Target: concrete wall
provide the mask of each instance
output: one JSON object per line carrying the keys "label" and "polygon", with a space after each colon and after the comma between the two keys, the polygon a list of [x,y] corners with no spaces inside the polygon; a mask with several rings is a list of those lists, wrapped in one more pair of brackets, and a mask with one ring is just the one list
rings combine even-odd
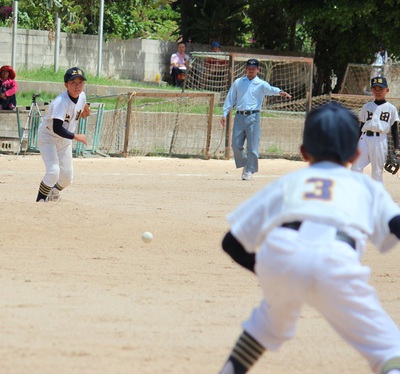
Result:
{"label": "concrete wall", "polygon": [[[155,80],[156,75],[159,71],[164,79],[169,75],[169,62],[171,54],[176,52],[177,44],[173,42],[138,39],[124,40],[112,39],[103,42],[102,65],[101,75],[126,79],[151,82]],[[56,42],[54,33],[46,31],[18,29],[16,40],[16,71],[20,68],[29,69],[35,69],[43,67],[54,67]],[[65,70],[73,66],[78,66],[96,76],[98,63],[98,36],[61,33],[60,37],[59,70]],[[0,28],[1,51],[0,56],[0,66],[11,64],[12,56],[12,28]],[[188,46],[188,50],[206,51],[211,48],[207,45],[193,45]]]}

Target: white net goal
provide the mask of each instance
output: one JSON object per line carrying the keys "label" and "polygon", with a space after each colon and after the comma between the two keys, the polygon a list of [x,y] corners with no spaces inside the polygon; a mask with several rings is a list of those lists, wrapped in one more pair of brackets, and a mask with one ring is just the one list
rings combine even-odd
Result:
{"label": "white net goal", "polygon": [[235,79],[245,75],[246,61],[251,58],[257,58],[260,62],[260,68],[259,77],[291,94],[293,98],[290,103],[278,97],[266,97],[262,108],[267,109],[295,112],[304,112],[310,109],[312,90],[312,81],[313,59],[301,57],[261,55],[254,55],[239,53],[217,53],[191,52],[191,66],[186,73],[184,89],[209,91],[216,92],[217,105],[222,105],[230,86]]}
{"label": "white net goal", "polygon": [[400,97],[400,63],[388,63],[379,67],[373,65],[359,64],[348,64],[342,86],[339,93],[341,94],[358,95],[367,95],[372,96],[370,85],[371,78],[378,76],[382,76],[386,78],[390,89],[389,94],[390,97]]}

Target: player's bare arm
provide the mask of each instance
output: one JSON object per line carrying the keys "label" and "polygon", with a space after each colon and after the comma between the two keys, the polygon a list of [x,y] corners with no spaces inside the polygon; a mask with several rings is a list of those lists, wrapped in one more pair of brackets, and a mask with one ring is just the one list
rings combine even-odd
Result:
{"label": "player's bare arm", "polygon": [[89,115],[90,117],[91,112],[90,105],[88,104],[86,104],[82,112],[81,113],[80,117],[84,119],[87,118]]}
{"label": "player's bare arm", "polygon": [[74,138],[73,139],[78,142],[84,143],[85,145],[89,144],[87,142],[86,135],[84,134],[74,134]]}

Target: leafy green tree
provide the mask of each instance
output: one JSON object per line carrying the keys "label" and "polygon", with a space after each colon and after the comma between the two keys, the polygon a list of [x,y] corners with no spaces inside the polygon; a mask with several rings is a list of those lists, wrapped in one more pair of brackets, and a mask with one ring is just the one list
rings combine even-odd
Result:
{"label": "leafy green tree", "polygon": [[[170,5],[171,1],[163,0],[133,0],[127,3],[126,0],[119,0],[115,1],[107,0],[105,5],[104,24],[104,34],[110,37],[117,37],[122,39],[141,38],[164,40],[174,40],[174,34],[177,30],[180,15]],[[94,28],[91,33],[97,33]]]}
{"label": "leafy green tree", "polygon": [[373,55],[377,51],[379,44],[385,44],[388,49],[397,54],[400,46],[398,41],[400,8],[399,1],[387,0],[304,0],[300,2],[295,0],[249,0],[250,7],[249,15],[253,23],[256,45],[265,48],[281,51],[314,52],[316,71],[314,82],[314,95],[331,92],[331,78],[332,72],[338,76],[338,84],[333,91],[339,91],[348,63],[371,63]]}
{"label": "leafy green tree", "polygon": [[[103,33],[106,39],[112,37],[124,39],[139,38],[145,38],[163,40],[175,40],[174,34],[178,28],[180,14],[170,6],[174,0],[104,0],[104,16]],[[94,35],[98,33],[99,26],[100,0],[19,0],[19,15],[18,26],[22,28],[54,31],[56,16],[61,19],[61,31],[72,33],[84,33]],[[13,0],[0,0],[0,20],[0,24],[10,25],[11,21],[9,8],[13,6]],[[3,7],[5,7],[3,14],[1,11]]]}
{"label": "leafy green tree", "polygon": [[250,23],[247,13],[249,6],[248,2],[244,0],[179,0],[181,15],[180,33],[184,40],[191,40],[192,42],[208,44],[214,40],[218,40],[224,45],[244,45],[248,44],[248,34]]}
{"label": "leafy green tree", "polygon": [[[292,44],[290,39],[293,35],[293,27],[295,29],[297,18],[295,18],[291,11],[290,1],[274,0],[254,0],[250,2],[248,14],[252,21],[253,29],[254,47],[263,48],[270,50],[294,50],[288,45]],[[295,22],[293,26],[293,18]]]}
{"label": "leafy green tree", "polygon": [[328,93],[331,89],[330,84],[330,76],[333,70],[338,78],[338,84],[335,88],[334,93],[340,89],[348,63],[358,63],[371,64],[374,54],[378,49],[379,44],[384,43],[387,47],[391,46],[395,50],[398,45],[397,36],[399,31],[399,24],[397,20],[399,13],[397,2],[389,0],[362,0],[357,1],[337,0],[333,1],[327,0],[308,0],[308,9],[303,19],[304,27],[315,42],[315,63],[317,67],[317,73],[314,85],[314,94]]}
{"label": "leafy green tree", "polygon": [[[88,4],[81,0],[77,1],[71,0],[48,0],[44,1],[30,0],[20,0],[18,3],[18,27],[20,28],[55,31],[55,14],[58,14],[62,21],[62,31],[82,33],[85,32],[87,20],[83,11]],[[13,0],[0,0],[0,6],[12,6],[14,2]],[[10,17],[8,25],[11,25],[12,20]]]}

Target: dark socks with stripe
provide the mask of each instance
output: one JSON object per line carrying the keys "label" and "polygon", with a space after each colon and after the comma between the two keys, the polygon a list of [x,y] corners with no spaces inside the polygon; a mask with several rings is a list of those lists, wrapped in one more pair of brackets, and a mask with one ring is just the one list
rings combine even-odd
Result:
{"label": "dark socks with stripe", "polygon": [[60,191],[64,190],[63,189],[63,187],[58,184],[58,182],[54,185],[54,189],[55,188]]}
{"label": "dark socks with stripe", "polygon": [[51,189],[52,188],[46,185],[42,182],[40,184],[38,193],[37,197],[36,202],[38,202],[41,200],[47,201],[46,200],[46,199],[50,192]]}
{"label": "dark socks with stripe", "polygon": [[258,343],[254,338],[247,333],[243,332],[237,341],[225,365],[220,374],[245,374],[255,363],[261,356],[264,352],[265,348]]}

